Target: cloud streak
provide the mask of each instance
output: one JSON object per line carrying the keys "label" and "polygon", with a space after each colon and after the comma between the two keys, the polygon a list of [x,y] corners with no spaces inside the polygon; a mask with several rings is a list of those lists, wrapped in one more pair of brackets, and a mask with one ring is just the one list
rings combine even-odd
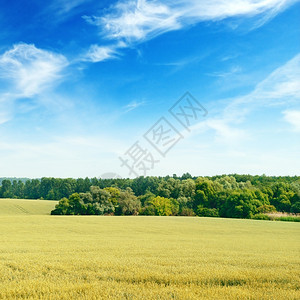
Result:
{"label": "cloud streak", "polygon": [[[176,30],[205,21],[217,21],[224,20],[228,18],[243,18],[258,17],[254,22],[253,27],[258,27],[264,24],[291,5],[300,0],[233,0],[229,1],[225,0],[168,0],[164,1],[152,0],[130,0],[128,1],[119,1],[111,7],[107,13],[101,16],[82,16],[89,24],[97,26],[101,35],[108,40],[121,41],[128,46],[148,40],[167,32]],[[117,48],[113,44],[111,50]]]}
{"label": "cloud streak", "polygon": [[125,2],[118,1],[116,5],[111,8],[111,12],[101,17],[93,16],[85,18],[88,23],[98,26],[103,35],[110,39],[122,39],[128,42],[140,41],[174,29],[178,29],[181,27],[177,20],[177,16],[172,11],[170,7],[157,1],[150,1],[142,0],[134,1],[130,0]]}
{"label": "cloud streak", "polygon": [[139,107],[145,105],[146,102],[144,101],[136,102],[138,101],[133,101],[131,102],[124,107],[124,112],[122,113],[127,113],[138,108]]}
{"label": "cloud streak", "polygon": [[63,70],[69,65],[67,60],[64,56],[52,52],[37,48],[33,45],[22,43],[15,45],[9,50],[0,55],[0,105],[2,117],[0,115],[0,123],[8,120],[11,116],[14,104],[16,100],[24,98],[30,99],[36,97],[46,90],[50,89],[61,80],[63,76]]}
{"label": "cloud streak", "polygon": [[284,116],[284,120],[290,124],[292,125],[294,131],[299,132],[300,134],[300,110],[288,110],[283,112]]}
{"label": "cloud streak", "polygon": [[43,5],[44,9],[41,14],[45,16],[51,14],[52,20],[53,21],[57,22],[61,22],[71,17],[76,14],[80,13],[84,8],[84,5],[90,2],[92,2],[92,0],[50,0],[52,1],[48,1],[46,5],[45,4]]}
{"label": "cloud streak", "polygon": [[[220,112],[215,112],[215,117],[206,120],[199,124],[195,125],[194,132],[204,131],[210,129],[214,130],[216,134],[216,140],[229,144],[235,141],[240,143],[242,139],[247,139],[247,133],[242,129],[242,124],[251,113],[263,109],[269,109],[273,107],[283,107],[299,105],[300,95],[300,54],[298,54],[282,66],[273,71],[268,77],[258,84],[252,92],[246,95],[237,98],[226,100],[228,104],[224,107],[224,100],[217,102],[216,105],[223,107]],[[284,116],[284,120],[291,124],[296,132],[300,129],[299,121],[300,117],[298,109],[292,109],[283,111]]]}
{"label": "cloud streak", "polygon": [[85,56],[83,60],[91,62],[99,62],[111,59],[116,58],[118,57],[118,53],[116,49],[116,47],[108,46],[104,46],[92,45],[89,49]]}

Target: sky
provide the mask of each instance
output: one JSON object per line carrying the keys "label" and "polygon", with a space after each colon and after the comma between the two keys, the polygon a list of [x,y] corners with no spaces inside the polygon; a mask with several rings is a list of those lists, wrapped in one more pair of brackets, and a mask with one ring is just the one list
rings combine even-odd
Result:
{"label": "sky", "polygon": [[210,176],[218,174],[300,175],[300,0],[151,0],[103,1],[86,0],[12,1],[0,0],[0,177],[28,177],[32,178],[51,177],[106,177],[118,175],[122,177],[178,175],[188,172],[194,176]]}

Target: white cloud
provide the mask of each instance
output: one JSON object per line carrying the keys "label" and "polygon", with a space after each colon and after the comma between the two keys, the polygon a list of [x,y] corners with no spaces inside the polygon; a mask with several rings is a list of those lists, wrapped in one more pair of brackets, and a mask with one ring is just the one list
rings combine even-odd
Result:
{"label": "white cloud", "polygon": [[264,80],[257,85],[253,92],[247,95],[231,100],[231,103],[227,107],[225,111],[227,117],[233,116],[231,118],[242,120],[245,115],[258,108],[274,106],[283,106],[283,105],[299,103],[300,97],[300,54],[298,54],[285,64],[275,70]]}
{"label": "white cloud", "polygon": [[[247,123],[247,118],[253,113],[263,109],[267,112],[274,107],[283,107],[299,105],[300,101],[300,53],[285,64],[272,72],[268,77],[258,84],[254,90],[248,94],[243,96],[231,99],[217,101],[209,110],[209,116],[213,116],[194,126],[193,129],[194,134],[202,133],[210,129],[214,131],[215,141],[229,145],[233,145],[249,139],[249,132],[242,126]],[[295,130],[298,131],[300,119],[299,114],[299,110],[293,109],[284,112],[284,117],[286,121],[293,125]]]}
{"label": "white cloud", "polygon": [[13,114],[13,108],[15,100],[22,98],[32,98],[36,97],[60,81],[63,75],[62,72],[67,67],[68,63],[67,59],[63,56],[52,52],[36,48],[34,45],[22,43],[14,45],[11,49],[0,55],[0,87],[4,90],[0,95],[0,108],[1,110],[0,123],[9,120]]}
{"label": "white cloud", "polygon": [[284,120],[293,126],[294,131],[299,132],[300,132],[300,110],[287,110],[283,112],[284,116]]}
{"label": "white cloud", "polygon": [[85,56],[84,60],[94,62],[98,62],[107,60],[112,58],[116,58],[118,55],[117,51],[116,51],[114,46],[110,47],[111,46],[104,46],[92,45]]}
{"label": "white cloud", "polygon": [[269,103],[273,100],[279,101],[286,97],[299,98],[300,96],[300,53],[284,65],[275,70],[268,78],[259,84],[254,92],[255,96],[260,98]]}
{"label": "white cloud", "polygon": [[116,41],[111,45],[103,47],[103,46],[92,45],[87,54],[83,60],[97,62],[117,57],[116,52],[119,48],[129,47],[133,44],[142,42],[153,38],[166,32],[177,30],[204,21],[218,21],[233,18],[241,19],[245,18],[256,17],[250,29],[260,27],[288,7],[300,0],[233,0],[229,1],[225,0],[167,0],[163,1],[155,0],[119,0],[107,10],[105,14],[101,16],[83,16],[87,23],[97,26],[101,35],[110,40]]}
{"label": "white cloud", "polygon": [[241,72],[242,70],[240,66],[233,66],[229,71],[225,72],[219,72],[209,73],[206,75],[210,76],[224,78],[229,77],[233,75]]}
{"label": "white cloud", "polygon": [[134,1],[130,0],[125,2],[119,2],[112,8],[112,12],[100,17],[95,16],[89,17],[85,17],[86,21],[92,24],[100,27],[103,32],[108,38],[115,39],[124,39],[127,41],[131,41],[142,40],[150,36],[154,36],[162,33],[168,31],[180,28],[180,25],[177,20],[177,16],[173,14],[172,10],[166,5],[156,1],[150,1],[142,0]]}
{"label": "white cloud", "polygon": [[37,48],[33,45],[25,44],[20,44],[14,45],[12,49],[7,51],[0,56],[0,78],[11,81],[14,85],[16,91],[20,97],[31,97],[41,92],[41,91],[61,78],[61,73],[68,63],[65,57],[61,55]]}
{"label": "white cloud", "polygon": [[107,38],[111,39],[124,40],[128,43],[139,42],[149,39],[168,31],[177,30],[186,26],[198,23],[204,21],[216,21],[234,17],[250,17],[259,16],[260,18],[256,26],[260,26],[275,16],[289,6],[299,0],[233,0],[229,1],[225,0],[167,0],[163,1],[153,0],[131,0],[129,1],[118,1],[111,9],[108,13],[102,16],[86,16],[84,17],[88,23],[98,26],[102,34]]}
{"label": "white cloud", "polygon": [[89,0],[61,0],[57,1],[54,1],[52,5],[52,9],[54,10],[59,14],[63,14],[67,13],[81,5],[85,3],[91,1]]}
{"label": "white cloud", "polygon": [[[233,17],[251,17],[256,15],[260,15],[267,20],[266,16],[273,17],[280,12],[290,5],[298,1],[284,0],[233,0],[229,1],[223,0],[204,0],[200,1],[192,0],[179,0],[174,2],[177,10],[181,9],[181,16],[185,22],[189,23],[192,22],[196,22],[206,20],[222,20],[226,18]],[[193,20],[188,20],[191,18]]]}
{"label": "white cloud", "polygon": [[[161,162],[153,174],[167,174],[189,172],[195,175],[212,175],[226,173],[238,173],[280,175],[299,175],[300,162],[299,155],[300,146],[299,142],[300,122],[300,97],[299,93],[300,67],[299,63],[300,55],[296,56],[275,70],[261,82],[249,94],[236,98],[217,101],[208,105],[208,116],[201,122],[193,126],[189,135],[182,132],[185,137],[170,153],[165,161]],[[281,125],[281,109],[285,121],[289,123],[294,132],[285,131]]]}
{"label": "white cloud", "polygon": [[[93,1],[91,0],[52,0],[47,2],[47,3],[43,5],[44,9],[45,10],[41,13],[47,15],[51,14],[52,20],[53,21],[57,21],[59,22],[64,20],[69,17],[70,17],[76,13],[78,13],[84,9],[84,4],[88,4],[86,3]],[[55,18],[55,20],[53,20],[53,15]]]}
{"label": "white cloud", "polygon": [[209,119],[206,124],[209,128],[215,130],[216,134],[216,141],[223,143],[230,144],[232,144],[237,141],[241,142],[242,139],[246,138],[246,134],[245,133],[242,129],[231,126],[227,120],[225,119]]}
{"label": "white cloud", "polygon": [[[157,175],[189,172],[196,175],[214,175],[218,173],[240,173],[280,175],[293,175],[299,173],[299,143],[297,139],[292,139],[289,143],[281,142],[280,138],[284,139],[285,132],[277,132],[280,125],[266,121],[263,125],[270,126],[267,135],[263,132],[266,128],[256,128],[255,122],[260,120],[255,116],[254,121],[247,118],[260,109],[260,113],[273,108],[275,104],[285,109],[284,118],[299,132],[300,108],[286,108],[299,103],[299,92],[293,83],[298,82],[299,78],[299,54],[285,64],[275,70],[250,93],[244,96],[228,100],[227,104],[222,101],[215,103],[218,109],[215,113],[211,107],[205,107],[209,110],[208,118],[193,128],[191,134],[187,136],[171,150],[166,159],[160,161],[151,174]],[[31,177],[50,176],[73,177],[98,176],[105,172],[114,172],[128,177],[128,170],[122,167],[117,157],[122,154],[131,144],[119,137],[115,139],[107,136],[62,136],[45,143],[31,143],[19,141],[10,142],[11,137],[0,139],[0,154],[8,158],[0,162],[0,170],[9,170],[5,172],[20,172],[16,174],[10,173],[2,174],[8,176],[27,176]],[[132,109],[140,106],[142,102],[133,101],[123,108]]]}
{"label": "white cloud", "polygon": [[145,104],[145,101],[139,101],[141,102],[133,101],[131,102],[123,108],[125,109],[124,113],[130,112],[131,111]]}

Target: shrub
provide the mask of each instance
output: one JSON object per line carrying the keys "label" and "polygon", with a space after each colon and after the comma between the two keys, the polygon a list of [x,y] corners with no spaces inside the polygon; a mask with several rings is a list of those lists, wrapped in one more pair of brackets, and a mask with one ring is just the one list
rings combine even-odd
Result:
{"label": "shrub", "polygon": [[180,215],[183,216],[194,216],[196,215],[194,211],[193,210],[193,209],[185,207],[184,206],[181,210]]}
{"label": "shrub", "polygon": [[154,206],[150,205],[148,205],[140,209],[139,213],[140,215],[144,215],[155,216],[155,210]]}
{"label": "shrub", "polygon": [[275,218],[276,221],[285,221],[296,222],[300,222],[300,217],[285,216],[281,216],[283,217]]}
{"label": "shrub", "polygon": [[219,217],[219,210],[215,208],[203,208],[203,207],[199,205],[197,209],[197,215],[203,217]]}
{"label": "shrub", "polygon": [[260,213],[255,215],[251,218],[253,219],[260,220],[271,220],[271,218],[267,215]]}
{"label": "shrub", "polygon": [[259,207],[257,208],[259,209],[257,209],[259,213],[260,214],[274,212],[276,211],[276,208],[272,205],[263,205]]}

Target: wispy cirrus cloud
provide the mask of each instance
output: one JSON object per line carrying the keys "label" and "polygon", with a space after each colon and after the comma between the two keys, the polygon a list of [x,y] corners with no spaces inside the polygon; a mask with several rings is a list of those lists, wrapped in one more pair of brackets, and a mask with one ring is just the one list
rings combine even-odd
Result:
{"label": "wispy cirrus cloud", "polygon": [[58,0],[60,1],[54,0],[50,6],[52,10],[53,10],[58,14],[63,14],[68,13],[72,10],[87,2],[89,2],[92,0]]}
{"label": "wispy cirrus cloud", "polygon": [[30,99],[36,97],[46,90],[48,90],[63,79],[63,71],[68,65],[67,59],[62,55],[45,50],[37,48],[33,45],[22,43],[20,43],[15,45],[9,50],[0,55],[0,101],[2,117],[2,123],[10,119],[12,114],[14,104],[16,100],[24,98]]}
{"label": "wispy cirrus cloud", "polygon": [[93,62],[99,62],[111,59],[119,57],[118,52],[114,46],[104,46],[92,45],[84,56],[83,60]]}
{"label": "wispy cirrus cloud", "polygon": [[240,66],[234,66],[228,71],[209,73],[207,74],[208,76],[224,78],[229,77],[233,75],[241,72],[242,70]]}
{"label": "wispy cirrus cloud", "polygon": [[42,13],[47,15],[51,14],[53,20],[53,16],[55,17],[55,21],[58,22],[62,21],[83,10],[84,9],[84,5],[92,1],[93,0],[53,0],[48,2],[46,6],[44,4],[44,10]]}
{"label": "wispy cirrus cloud", "polygon": [[146,104],[146,102],[144,101],[133,101],[131,102],[124,107],[124,113],[130,112],[131,111],[137,108]]}
{"label": "wispy cirrus cloud", "polygon": [[283,112],[284,116],[284,120],[290,124],[291,125],[292,125],[293,130],[300,133],[300,110],[287,110]]}
{"label": "wispy cirrus cloud", "polygon": [[167,5],[157,1],[151,1],[141,0],[135,1],[132,0],[128,1],[119,1],[112,7],[110,12],[105,15],[99,17],[97,16],[84,16],[85,20],[90,24],[98,26],[102,34],[109,39],[120,39],[125,40],[128,42],[140,41],[174,29],[179,29],[181,26],[171,8]]}
{"label": "wispy cirrus cloud", "polygon": [[[231,144],[235,142],[240,143],[249,136],[243,128],[242,124],[247,122],[247,118],[251,113],[259,111],[262,109],[283,108],[284,119],[293,126],[294,130],[298,131],[300,127],[300,110],[295,108],[299,108],[300,98],[300,53],[275,70],[266,78],[256,86],[254,90],[248,94],[235,98],[216,102],[216,107],[214,112],[212,107],[211,112],[212,117],[195,126],[195,133],[198,130],[204,131],[210,129],[215,132],[217,140],[222,142]],[[286,106],[293,107],[293,109],[286,110]]]}
{"label": "wispy cirrus cloud", "polygon": [[273,71],[270,75],[257,85],[253,91],[247,95],[233,99],[224,111],[226,118],[231,119],[236,121],[240,121],[244,119],[246,115],[255,110],[260,108],[277,107],[285,107],[288,105],[295,105],[299,104],[300,98],[300,54],[297,55],[284,64]]}
{"label": "wispy cirrus cloud", "polygon": [[272,102],[277,103],[282,103],[283,100],[285,104],[288,97],[289,99],[287,100],[300,99],[300,54],[298,54],[285,64],[277,69],[266,79],[257,86],[255,90],[255,95],[260,98],[261,98],[264,103],[272,104]]}
{"label": "wispy cirrus cloud", "polygon": [[[132,0],[126,1],[120,0],[116,4],[112,5],[108,12],[100,16],[82,16],[88,23],[99,27],[99,32],[104,38],[115,41],[121,41],[128,46],[151,39],[166,32],[177,30],[204,21],[217,21],[224,20],[228,18],[244,18],[257,17],[254,21],[253,27],[259,27],[299,0],[264,0],[260,1],[254,0],[234,0],[230,1],[222,0],[205,0],[201,1],[195,0],[167,0],[163,1],[155,0]],[[112,49],[117,47],[112,45]]]}

